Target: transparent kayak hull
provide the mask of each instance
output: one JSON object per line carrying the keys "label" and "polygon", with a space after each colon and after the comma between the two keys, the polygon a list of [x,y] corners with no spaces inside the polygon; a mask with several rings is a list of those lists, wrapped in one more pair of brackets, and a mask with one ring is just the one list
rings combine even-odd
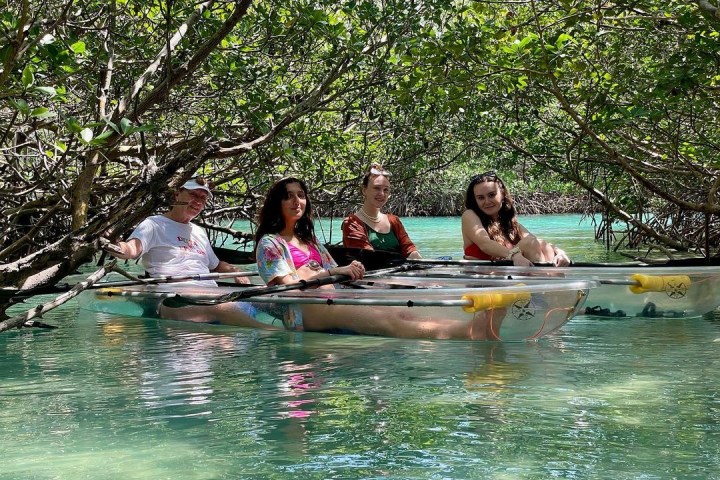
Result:
{"label": "transparent kayak hull", "polygon": [[[343,316],[367,317],[368,321],[379,317],[388,322],[405,322],[403,326],[412,326],[409,331],[417,331],[417,336],[405,334],[405,338],[452,338],[427,333],[433,330],[425,326],[442,322],[466,326],[467,339],[512,341],[533,340],[554,332],[582,310],[589,291],[598,286],[597,282],[582,280],[558,282],[524,282],[491,280],[487,282],[474,281],[471,287],[463,286],[460,282],[439,287],[435,285],[413,285],[416,281],[412,280],[404,284],[402,278],[387,277],[395,283],[384,282],[383,277],[355,286],[359,288],[316,289],[256,296],[240,301],[245,306],[251,306],[255,320],[270,325],[283,327],[283,317],[291,309],[300,309],[304,315],[335,315],[341,324]],[[138,317],[159,318],[160,303],[166,298],[180,296],[187,299],[213,299],[225,294],[242,291],[242,287],[194,288],[175,287],[171,290],[166,286],[158,287],[101,288],[83,293],[80,300],[82,309]]]}
{"label": "transparent kayak hull", "polygon": [[526,280],[566,281],[572,279],[597,280],[601,285],[589,293],[583,314],[616,318],[642,317],[649,318],[685,318],[701,316],[717,309],[720,304],[720,267],[644,267],[640,266],[606,267],[544,267],[534,268],[487,265],[463,265],[458,267],[440,266],[399,274],[401,278],[412,278],[414,282],[446,283],[457,280],[469,285],[472,279],[485,281],[492,277],[521,281]]}

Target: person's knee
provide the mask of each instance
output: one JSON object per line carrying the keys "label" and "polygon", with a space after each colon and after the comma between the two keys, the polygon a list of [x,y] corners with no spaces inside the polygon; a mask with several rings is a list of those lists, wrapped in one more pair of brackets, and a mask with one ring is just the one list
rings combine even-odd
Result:
{"label": "person's knee", "polygon": [[528,259],[533,262],[538,262],[543,260],[543,256],[541,243],[537,238],[533,237],[526,237],[518,243],[524,256]]}
{"label": "person's knee", "polygon": [[222,319],[222,323],[244,326],[254,326],[257,324],[252,313],[255,309],[249,303],[243,302],[229,302],[227,303],[220,304],[215,307],[218,315]]}
{"label": "person's knee", "polygon": [[533,262],[551,262],[553,257],[552,252],[552,247],[545,241],[533,236],[528,236],[521,240],[518,244],[520,246],[524,256]]}

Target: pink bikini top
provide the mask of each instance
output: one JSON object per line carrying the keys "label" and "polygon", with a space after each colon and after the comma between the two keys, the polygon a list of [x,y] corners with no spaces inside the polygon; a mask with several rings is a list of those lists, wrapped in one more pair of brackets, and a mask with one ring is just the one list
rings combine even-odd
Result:
{"label": "pink bikini top", "polygon": [[309,243],[307,244],[309,253],[306,253],[292,244],[288,243],[289,248],[295,268],[297,269],[303,266],[308,265],[311,269],[316,270],[322,268],[322,258],[317,248],[313,244]]}

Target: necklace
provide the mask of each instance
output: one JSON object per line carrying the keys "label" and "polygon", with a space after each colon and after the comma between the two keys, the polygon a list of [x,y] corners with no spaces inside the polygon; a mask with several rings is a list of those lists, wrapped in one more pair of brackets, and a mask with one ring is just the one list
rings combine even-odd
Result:
{"label": "necklace", "polygon": [[363,217],[373,223],[378,223],[380,218],[380,211],[375,217],[371,216],[364,211],[364,208],[361,207],[359,211]]}

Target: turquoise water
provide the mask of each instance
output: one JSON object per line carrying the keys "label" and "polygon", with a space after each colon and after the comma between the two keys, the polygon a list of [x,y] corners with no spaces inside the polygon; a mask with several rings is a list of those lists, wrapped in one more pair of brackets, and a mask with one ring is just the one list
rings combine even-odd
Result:
{"label": "turquoise water", "polygon": [[[28,330],[0,334],[0,443],[3,447],[1,479],[65,479],[88,478],[134,479],[307,478],[312,479],[631,478],[720,478],[720,315],[683,320],[667,319],[599,320],[578,316],[557,334],[534,343],[423,341],[305,333],[269,332],[88,313],[72,302],[48,313],[44,321],[61,326],[54,331]],[[422,248],[433,255],[448,254],[449,246]],[[586,252],[595,252],[591,231],[584,239]],[[557,229],[564,235],[575,228],[570,224]],[[582,240],[574,250],[583,253]]]}
{"label": "turquoise water", "polygon": [[[593,227],[590,219],[575,215],[535,215],[519,217],[520,223],[537,236],[553,243],[565,250],[572,259],[589,262],[619,262],[628,261],[628,258],[614,252],[607,252],[602,244],[594,241]],[[461,259],[463,254],[460,217],[412,217],[403,219],[403,224],[411,238],[426,259],[441,256],[450,256],[454,259]],[[342,243],[341,219],[320,218],[316,223],[316,233],[319,239],[326,243]],[[235,222],[234,228],[249,233],[251,229],[249,222]]]}

